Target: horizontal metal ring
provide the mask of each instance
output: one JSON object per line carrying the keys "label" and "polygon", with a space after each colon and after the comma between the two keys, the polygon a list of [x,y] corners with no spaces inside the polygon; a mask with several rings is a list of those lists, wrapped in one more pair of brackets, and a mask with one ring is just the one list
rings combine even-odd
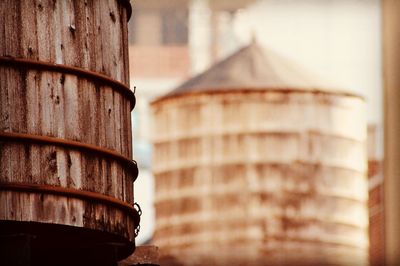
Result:
{"label": "horizontal metal ring", "polygon": [[25,142],[37,144],[46,144],[65,147],[66,148],[89,151],[90,152],[98,153],[111,158],[119,161],[129,166],[133,172],[134,176],[133,182],[135,181],[138,175],[138,169],[136,161],[130,159],[124,156],[117,152],[97,146],[76,141],[52,137],[36,135],[20,133],[10,132],[0,132],[0,140],[21,142]]}
{"label": "horizontal metal ring", "polygon": [[95,192],[55,186],[34,184],[21,183],[9,182],[0,182],[0,190],[7,191],[15,191],[31,193],[40,193],[61,196],[76,198],[92,202],[96,202],[114,206],[118,208],[129,212],[133,216],[135,227],[139,225],[140,220],[140,216],[134,206],[126,202],[113,197],[102,194]]}
{"label": "horizontal metal ring", "polygon": [[326,90],[315,88],[306,89],[304,88],[277,87],[273,88],[263,87],[257,88],[246,87],[240,88],[228,88],[218,87],[214,88],[210,87],[211,88],[207,88],[196,90],[179,90],[173,91],[163,96],[157,98],[150,102],[151,105],[155,105],[161,102],[172,99],[192,96],[195,95],[216,95],[229,93],[230,94],[241,94],[242,98],[244,93],[274,93],[287,94],[292,93],[320,95],[324,95],[339,96],[356,98],[361,100],[364,102],[366,101],[365,97],[355,93],[338,90]]}
{"label": "horizontal metal ring", "polygon": [[62,64],[55,64],[47,62],[41,61],[22,58],[17,58],[6,56],[0,56],[0,65],[5,65],[8,67],[14,66],[20,68],[29,68],[42,69],[55,72],[70,74],[83,77],[94,80],[100,81],[107,84],[116,89],[123,94],[130,100],[131,104],[131,110],[133,110],[135,106],[136,102],[135,94],[129,89],[129,87],[121,82],[115,80],[106,75],[95,72],[78,67],[64,65]]}

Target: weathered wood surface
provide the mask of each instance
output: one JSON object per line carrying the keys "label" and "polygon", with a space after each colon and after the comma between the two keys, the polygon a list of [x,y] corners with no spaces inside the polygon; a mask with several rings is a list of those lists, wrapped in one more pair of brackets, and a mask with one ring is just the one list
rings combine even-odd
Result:
{"label": "weathered wood surface", "polygon": [[368,265],[368,213],[367,206],[368,190],[366,174],[367,165],[365,103],[361,98],[329,93],[266,91],[189,94],[175,98],[169,98],[154,103],[155,129],[154,171],[156,178],[156,229],[153,241],[165,255],[174,255],[176,260],[185,265],[248,265],[301,264],[324,265]]}
{"label": "weathered wood surface", "polygon": [[[114,88],[96,80],[75,75],[31,68],[18,68],[0,64],[0,132],[22,133],[67,139],[97,146],[115,151],[128,158],[132,158],[131,113],[130,99]],[[100,73],[125,84],[129,84],[127,25],[127,11],[119,0],[0,0],[0,56],[30,59],[76,67]],[[63,147],[0,141],[0,181],[57,186],[101,193],[133,204],[133,173],[127,166],[119,161],[100,155]],[[29,221],[67,225],[99,230],[117,235],[129,241],[134,241],[134,226],[131,214],[127,211],[100,203],[62,196],[8,191],[0,191],[0,220]]]}
{"label": "weathered wood surface", "polygon": [[1,0],[0,5],[0,24],[3,28],[0,32],[0,56],[9,56],[43,61],[80,67],[107,75],[126,84],[129,84],[127,25],[127,13],[125,7],[121,4],[122,0],[30,0]]}

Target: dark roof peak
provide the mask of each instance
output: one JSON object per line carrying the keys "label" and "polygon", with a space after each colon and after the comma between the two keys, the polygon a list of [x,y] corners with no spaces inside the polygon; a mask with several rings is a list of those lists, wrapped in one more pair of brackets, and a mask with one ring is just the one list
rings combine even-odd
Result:
{"label": "dark roof peak", "polygon": [[239,89],[260,89],[264,90],[271,89],[292,89],[309,90],[330,91],[329,89],[332,85],[319,80],[316,76],[308,73],[300,66],[280,55],[268,49],[262,48],[255,39],[248,45],[240,49],[236,52],[214,65],[204,72],[190,79],[163,97],[162,98],[186,93],[204,91],[232,90]]}

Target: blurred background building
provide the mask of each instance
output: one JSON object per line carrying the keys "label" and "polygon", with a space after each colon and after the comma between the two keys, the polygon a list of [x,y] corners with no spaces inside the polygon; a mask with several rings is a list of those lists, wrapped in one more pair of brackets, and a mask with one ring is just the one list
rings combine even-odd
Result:
{"label": "blurred background building", "polygon": [[[195,0],[160,1],[148,0],[133,3],[134,15],[130,22],[130,56],[135,60],[130,60],[131,84],[137,86],[138,106],[134,113],[135,156],[142,168],[136,186],[136,199],[143,205],[146,211],[143,218],[150,227],[142,228],[140,238],[143,242],[151,238],[153,230],[154,214],[152,210],[154,182],[151,172],[152,162],[151,133],[154,128],[149,102],[171,90],[185,80],[203,71],[218,60],[227,56],[249,42],[254,35],[262,47],[267,47],[299,63],[318,75],[325,77],[338,87],[357,93],[365,97],[367,102],[367,120],[370,125],[369,133],[374,136],[369,154],[371,164],[376,166],[373,170],[369,170],[371,178],[370,188],[374,195],[380,195],[380,188],[383,178],[379,166],[382,159],[382,145],[381,92],[382,88],[381,65],[381,13],[379,0],[258,0],[249,1]],[[370,205],[375,211],[370,214],[374,224],[382,228],[378,218],[381,214],[380,197],[375,200],[370,199]]]}
{"label": "blurred background building", "polygon": [[368,159],[369,197],[368,201],[369,211],[369,225],[370,247],[370,258],[371,266],[378,265],[383,265],[384,251],[384,236],[385,232],[384,227],[384,212],[383,169],[383,163],[382,158],[377,151],[379,150],[379,146],[382,145],[381,140],[381,129],[372,124],[368,126],[368,141],[367,145]]}

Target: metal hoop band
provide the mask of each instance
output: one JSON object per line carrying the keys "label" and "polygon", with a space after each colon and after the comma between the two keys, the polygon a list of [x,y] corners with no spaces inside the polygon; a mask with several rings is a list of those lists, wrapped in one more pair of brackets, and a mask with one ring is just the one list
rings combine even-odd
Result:
{"label": "metal hoop band", "polygon": [[140,216],[138,212],[134,207],[134,206],[126,202],[113,197],[98,193],[94,192],[75,189],[62,187],[45,185],[33,184],[22,183],[6,182],[0,182],[0,191],[15,191],[31,193],[44,193],[53,195],[69,197],[101,203],[114,206],[118,208],[129,212],[132,216],[134,220],[136,226],[138,226],[140,221]]}
{"label": "metal hoop band", "polygon": [[42,69],[49,71],[75,75],[79,77],[83,77],[97,81],[107,84],[118,91],[126,96],[130,100],[131,104],[131,110],[133,110],[135,106],[136,102],[135,94],[130,90],[128,86],[105,75],[78,67],[69,66],[61,64],[56,64],[35,60],[19,58],[0,56],[0,65],[5,65],[8,67],[29,68]]}
{"label": "metal hoop band", "polygon": [[87,151],[97,153],[111,158],[119,161],[127,165],[134,173],[134,182],[138,175],[138,169],[136,161],[130,159],[124,156],[117,152],[97,146],[75,141],[53,137],[43,136],[28,134],[9,132],[0,132],[0,140],[20,142],[24,142],[44,145],[45,144],[59,146],[67,148]]}

